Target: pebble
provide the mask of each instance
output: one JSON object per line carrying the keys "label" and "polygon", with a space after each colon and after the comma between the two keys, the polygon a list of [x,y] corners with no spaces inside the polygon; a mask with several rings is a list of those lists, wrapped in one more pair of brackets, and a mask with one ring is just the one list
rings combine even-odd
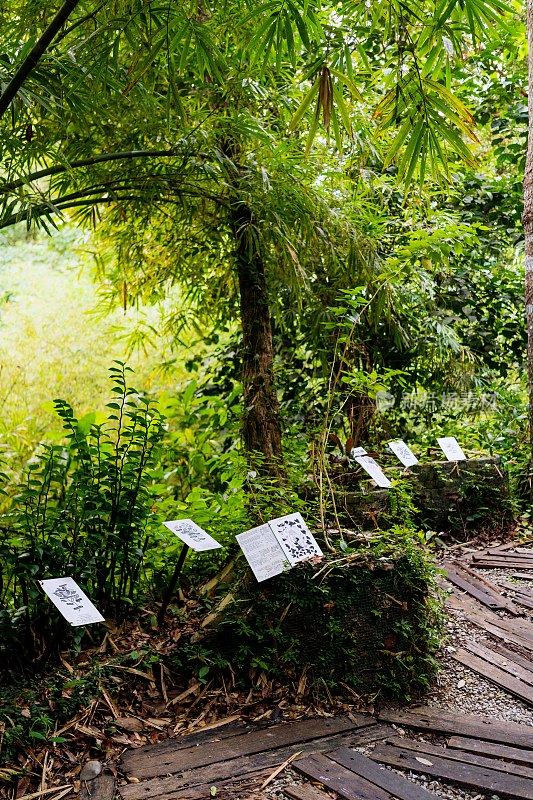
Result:
{"label": "pebble", "polygon": [[102,764],[97,760],[90,760],[85,763],[80,772],[79,778],[83,781],[88,781],[93,780],[97,777],[102,773]]}

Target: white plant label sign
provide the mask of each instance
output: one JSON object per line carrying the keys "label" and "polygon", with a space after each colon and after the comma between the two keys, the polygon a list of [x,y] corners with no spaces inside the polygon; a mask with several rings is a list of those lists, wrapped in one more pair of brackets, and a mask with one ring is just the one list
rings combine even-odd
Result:
{"label": "white plant label sign", "polygon": [[363,455],[355,459],[360,466],[370,475],[379,487],[384,488],[389,488],[392,486],[391,482],[384,473],[381,468],[373,458],[367,455]]}
{"label": "white plant label sign", "polygon": [[396,440],[388,443],[388,446],[404,466],[409,467],[419,463],[418,459],[403,440]]}
{"label": "white plant label sign", "polygon": [[457,441],[454,437],[444,437],[442,438],[438,438],[439,445],[449,461],[457,461],[466,460],[466,456]]}
{"label": "white plant label sign", "polygon": [[318,544],[309,530],[300,513],[294,513],[289,515],[269,521],[269,525],[287,558],[291,566],[315,556],[323,556],[322,552]]}
{"label": "white plant label sign", "polygon": [[287,559],[276,537],[268,524],[264,524],[235,536],[243,553],[258,582],[262,582],[283,572],[287,563]]}
{"label": "white plant label sign", "polygon": [[181,519],[183,520],[168,521],[163,523],[167,528],[173,532],[176,536],[193,550],[198,552],[202,552],[220,548],[221,544],[218,542],[199,526],[190,519]]}
{"label": "white plant label sign", "polygon": [[351,457],[352,459],[356,459],[358,457],[363,456],[367,454],[366,450],[362,447],[355,447],[357,448],[352,448],[351,453]]}
{"label": "white plant label sign", "polygon": [[104,618],[85,594],[71,577],[45,579],[39,582],[43,590],[63,616],[72,626],[78,626],[104,622]]}

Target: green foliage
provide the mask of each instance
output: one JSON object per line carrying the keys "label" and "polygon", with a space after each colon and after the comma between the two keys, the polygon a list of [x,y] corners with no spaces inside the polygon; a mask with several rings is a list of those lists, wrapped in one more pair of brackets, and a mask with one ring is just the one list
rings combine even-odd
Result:
{"label": "green foliage", "polygon": [[102,610],[117,615],[123,614],[144,590],[140,581],[144,558],[154,521],[151,470],[156,460],[163,434],[163,420],[152,401],[128,384],[128,368],[119,363],[110,369],[113,385],[108,417],[100,421],[94,413],[77,420],[69,404],[61,400],[55,401],[56,410],[62,422],[66,439],[63,444],[45,444],[28,465],[25,476],[4,516],[0,537],[2,589],[1,597],[3,622],[9,635],[1,637],[8,648],[17,634],[29,649],[42,648],[51,624],[50,609],[37,583],[38,579],[68,575],[75,578]]}
{"label": "green foliage", "polygon": [[330,555],[318,565],[303,564],[277,578],[275,584],[252,586],[247,574],[231,589],[236,601],[225,612],[216,632],[202,642],[204,661],[209,662],[208,651],[227,661],[244,680],[251,669],[258,668],[277,678],[297,682],[305,672],[311,684],[323,681],[332,688],[345,684],[359,693],[406,699],[427,687],[436,669],[436,653],[440,640],[442,619],[435,593],[435,569],[421,537],[408,528],[396,527],[370,537],[353,537],[344,556]]}

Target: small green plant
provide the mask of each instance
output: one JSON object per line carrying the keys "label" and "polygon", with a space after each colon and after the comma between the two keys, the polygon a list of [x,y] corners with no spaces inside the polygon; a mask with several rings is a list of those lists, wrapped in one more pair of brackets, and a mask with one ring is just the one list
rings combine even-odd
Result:
{"label": "small green plant", "polygon": [[113,399],[107,405],[109,414],[100,418],[94,413],[77,420],[70,405],[61,399],[54,402],[63,426],[66,439],[60,444],[44,444],[28,465],[24,478],[4,515],[0,532],[0,625],[3,633],[0,648],[9,649],[16,643],[22,650],[43,658],[48,654],[51,643],[65,636],[65,626],[43,597],[37,580],[70,575],[79,583],[103,612],[119,616],[134,604],[141,590],[141,573],[155,515],[152,510],[151,469],[156,461],[164,430],[163,419],[150,399],[132,388],[127,381],[129,369],[120,361],[110,369]]}
{"label": "small green plant", "polygon": [[426,689],[438,667],[436,653],[441,642],[443,618],[435,580],[437,571],[422,535],[401,525],[369,536],[361,535],[351,540],[343,555],[329,555],[317,565],[307,562],[278,577],[274,583],[256,586],[245,571],[232,588],[235,601],[226,611],[216,630],[203,640],[203,661],[209,662],[208,650],[219,660],[225,660],[244,681],[251,670],[258,667],[284,682],[298,680],[304,669],[311,682],[324,682],[336,690],[342,683],[362,694],[407,698]]}

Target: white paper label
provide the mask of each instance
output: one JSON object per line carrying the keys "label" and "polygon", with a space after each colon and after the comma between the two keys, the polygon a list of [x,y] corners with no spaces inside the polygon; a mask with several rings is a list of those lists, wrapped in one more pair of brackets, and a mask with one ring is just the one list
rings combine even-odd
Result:
{"label": "white paper label", "polygon": [[258,582],[262,582],[283,572],[287,563],[287,559],[276,537],[268,524],[263,524],[236,536],[239,545]]}
{"label": "white paper label", "polygon": [[364,455],[355,459],[360,466],[371,476],[379,487],[384,488],[389,488],[393,485],[391,483],[375,460],[371,456]]}
{"label": "white paper label", "polygon": [[444,437],[442,438],[438,438],[438,443],[449,461],[455,461],[466,460],[466,456],[457,441],[454,437]]}
{"label": "white paper label", "polygon": [[418,459],[403,440],[396,440],[388,443],[388,446],[405,467],[409,467],[418,463]]}
{"label": "white paper label", "polygon": [[43,590],[68,622],[73,626],[78,626],[104,622],[104,618],[85,594],[71,577],[48,579],[39,581]]}
{"label": "white paper label", "polygon": [[269,525],[287,558],[292,567],[299,562],[314,556],[322,556],[322,552],[313,536],[307,526],[300,513],[295,513],[269,521]]}
{"label": "white paper label", "polygon": [[219,543],[205,531],[190,519],[185,519],[181,520],[169,521],[162,523],[180,539],[194,551],[201,552],[216,549],[222,547]]}
{"label": "white paper label", "polygon": [[351,453],[351,458],[354,459],[360,456],[366,455],[366,450],[362,447],[358,447],[356,448],[352,448]]}

